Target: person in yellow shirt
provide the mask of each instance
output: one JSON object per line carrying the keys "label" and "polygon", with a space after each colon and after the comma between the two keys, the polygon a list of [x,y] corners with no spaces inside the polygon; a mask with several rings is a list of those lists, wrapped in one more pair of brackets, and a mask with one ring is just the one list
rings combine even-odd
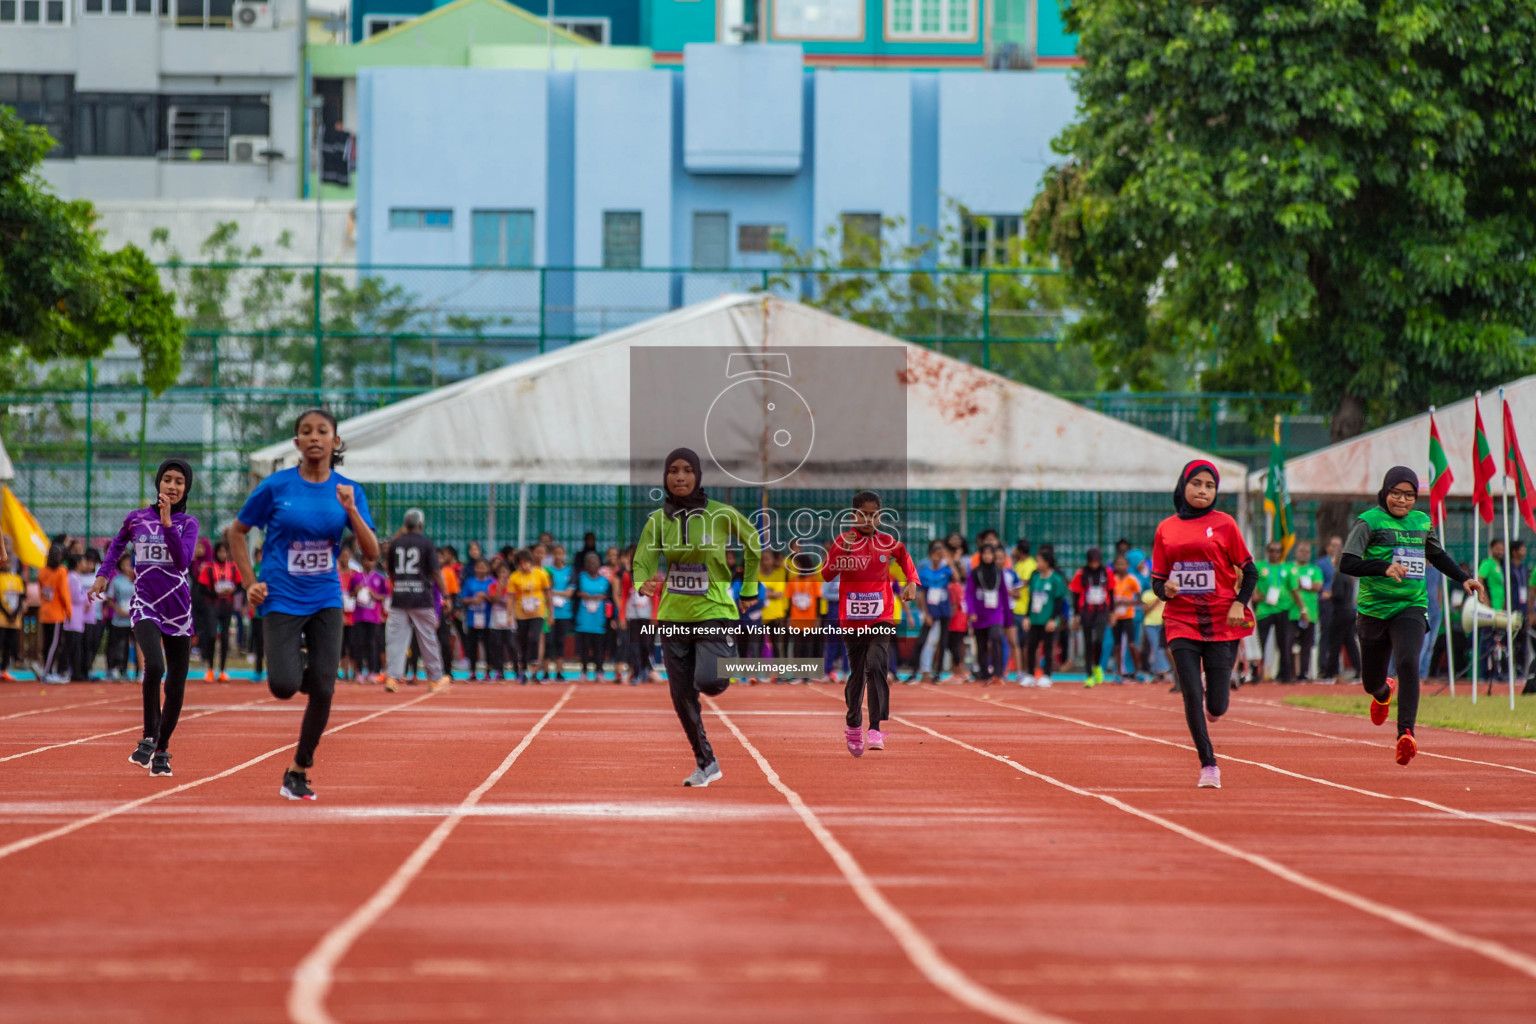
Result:
{"label": "person in yellow shirt", "polygon": [[1020,680],[1033,673],[1032,668],[1026,673],[1025,656],[1029,628],[1030,600],[1028,582],[1034,574],[1038,566],[1037,560],[1032,556],[1030,543],[1025,539],[1019,539],[1013,550],[1013,569],[1019,585],[1013,592],[1015,596],[1013,608],[1016,632],[1015,645]]}
{"label": "person in yellow shirt", "polygon": [[762,553],[759,571],[759,578],[763,603],[763,623],[773,658],[785,657],[787,647],[789,603],[788,592],[788,574],[782,553],[764,548]]}
{"label": "person in yellow shirt", "polygon": [[38,674],[40,682],[59,683],[68,682],[67,657],[64,647],[64,625],[73,613],[68,571],[64,564],[64,549],[56,544],[49,548],[45,566],[38,570],[40,601],[38,616],[42,638],[42,659]]}
{"label": "person in yellow shirt", "polygon": [[[8,560],[0,571],[0,680],[15,681],[10,669],[13,663],[19,663],[21,630],[25,603],[25,585],[14,564]],[[0,542],[0,558],[4,557],[3,542]]]}
{"label": "person in yellow shirt", "polygon": [[[519,682],[526,685],[543,657],[542,647],[545,623],[549,613],[550,577],[538,564],[532,551],[524,550],[517,553],[518,569],[508,578],[508,591],[516,624],[520,655],[519,670]],[[558,657],[560,652],[551,652],[551,657]]]}

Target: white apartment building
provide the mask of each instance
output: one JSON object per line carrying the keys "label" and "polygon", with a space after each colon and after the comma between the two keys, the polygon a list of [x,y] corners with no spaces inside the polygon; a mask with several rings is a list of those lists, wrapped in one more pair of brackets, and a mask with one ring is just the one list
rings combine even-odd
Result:
{"label": "white apartment building", "polygon": [[44,166],[44,177],[62,197],[100,200],[296,199],[300,193],[307,130],[302,87],[303,0],[0,0],[0,104],[13,106],[26,121],[47,126],[58,143]]}

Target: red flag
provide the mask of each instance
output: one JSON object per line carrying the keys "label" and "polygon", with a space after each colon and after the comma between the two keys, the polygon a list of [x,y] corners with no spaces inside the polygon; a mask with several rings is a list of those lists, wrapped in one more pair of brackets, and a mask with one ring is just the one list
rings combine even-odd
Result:
{"label": "red flag", "polygon": [[1451,490],[1454,480],[1433,413],[1430,414],[1430,513],[1432,521],[1436,528],[1443,530],[1445,518],[1445,502]]}
{"label": "red flag", "polygon": [[1485,523],[1491,523],[1495,516],[1494,503],[1490,485],[1498,471],[1483,424],[1478,400],[1474,397],[1475,423],[1473,470],[1474,474],[1472,492],[1474,507]]}
{"label": "red flag", "polygon": [[1505,454],[1504,474],[1515,481],[1515,494],[1521,516],[1532,529],[1536,529],[1536,490],[1520,449],[1509,404],[1505,402],[1503,408],[1503,423]]}

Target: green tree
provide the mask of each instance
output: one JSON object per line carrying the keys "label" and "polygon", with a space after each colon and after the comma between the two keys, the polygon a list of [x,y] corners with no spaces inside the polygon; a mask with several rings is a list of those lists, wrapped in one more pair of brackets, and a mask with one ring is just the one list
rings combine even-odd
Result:
{"label": "green tree", "polygon": [[120,336],[140,352],[145,382],[156,394],[173,384],[179,375],[184,328],[154,268],[142,251],[131,245],[114,252],[104,248],[88,201],[65,202],[50,192],[37,174],[44,156],[54,144],[46,129],[27,125],[9,107],[0,107],[0,374],[9,388],[32,379],[31,368],[57,360],[100,357]]}
{"label": "green tree", "polygon": [[1519,0],[1077,0],[1065,15],[1086,65],[1078,75],[1079,117],[1054,143],[1067,162],[1049,171],[1029,218],[1028,234],[1058,257],[1084,317],[1067,327],[1066,338],[1088,343],[1109,383],[1163,389],[1161,362],[1173,354],[1199,365],[1206,390],[1311,393],[1315,409],[1330,411],[1334,441],[1531,369],[1531,350],[1521,342],[1536,330],[1536,5]]}
{"label": "green tree", "polygon": [[[879,238],[857,234],[845,239],[837,227],[829,227],[819,244],[798,248],[782,244],[774,246],[783,266],[769,281],[771,290],[797,293],[800,301],[844,318],[990,368],[1017,381],[1049,391],[1091,391],[1097,389],[1097,373],[1088,346],[1057,343],[1066,320],[1066,285],[1042,247],[1016,237],[1002,251],[992,254],[988,275],[978,267],[969,272],[937,272],[923,267],[960,268],[965,260],[960,229],[969,212],[951,203],[942,234],[923,233],[910,242],[892,241],[902,234],[902,220],[885,218]],[[992,339],[984,350],[982,337]]]}

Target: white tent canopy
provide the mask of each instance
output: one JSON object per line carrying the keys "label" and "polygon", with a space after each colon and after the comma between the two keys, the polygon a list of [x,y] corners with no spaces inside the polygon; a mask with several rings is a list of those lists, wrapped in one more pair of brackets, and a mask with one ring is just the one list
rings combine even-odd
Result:
{"label": "white tent canopy", "polygon": [[[973,489],[1170,492],[1181,466],[1203,452],[924,348],[791,301],[759,295],[726,295],[498,369],[342,422],[338,430],[348,445],[344,473],[363,482],[401,482],[630,484],[630,353],[636,346],[737,346],[744,352],[772,351],[774,346],[897,346],[906,350],[907,486],[914,489]],[[286,440],[252,454],[252,471],[260,476],[295,463],[297,452]],[[1212,459],[1228,479],[1241,480],[1244,466]]]}
{"label": "white tent canopy", "polygon": [[5,448],[2,440],[0,440],[0,480],[9,480],[14,479],[15,473],[13,464]]}
{"label": "white tent canopy", "polygon": [[[1387,469],[1399,465],[1411,467],[1420,475],[1421,491],[1428,491],[1429,412],[1421,414],[1286,461],[1286,483],[1291,496],[1305,498],[1375,498]],[[1454,479],[1451,497],[1470,498],[1472,491],[1472,452],[1474,429],[1474,402],[1472,397],[1435,410],[1435,419]],[[1536,446],[1536,375],[1505,384],[1505,394],[1530,467]],[[1481,405],[1484,426],[1496,464],[1502,469],[1502,413],[1496,388],[1482,394]],[[1249,493],[1262,492],[1267,482],[1267,469],[1250,475]]]}

